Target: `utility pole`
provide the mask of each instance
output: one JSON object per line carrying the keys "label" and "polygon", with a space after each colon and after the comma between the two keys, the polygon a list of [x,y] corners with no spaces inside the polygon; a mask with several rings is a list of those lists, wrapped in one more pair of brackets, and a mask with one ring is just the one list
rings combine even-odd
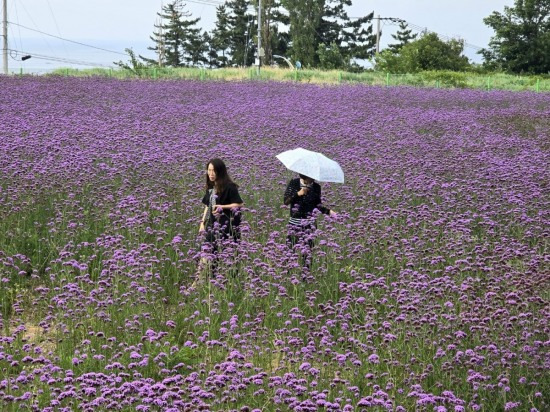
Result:
{"label": "utility pole", "polygon": [[[159,67],[163,67],[164,62],[165,58],[165,43],[163,27],[163,21],[162,17],[157,19],[159,30],[159,39],[160,41],[158,53],[158,65]],[[163,9],[164,5],[163,6],[163,1],[161,1],[161,10]]]}
{"label": "utility pole", "polygon": [[8,58],[7,53],[8,49],[7,36],[7,0],[3,0],[3,35],[2,33],[3,41],[3,72],[6,76],[8,73]]}
{"label": "utility pole", "polygon": [[158,49],[159,47],[158,54],[158,65],[159,67],[163,67],[163,65],[165,57],[165,45],[162,19],[158,19],[159,35],[160,45],[159,43]]}
{"label": "utility pole", "polygon": [[391,17],[387,17],[381,18],[379,14],[378,16],[373,19],[377,19],[376,44],[376,54],[380,53],[379,52],[380,38],[381,33],[380,26],[380,21],[383,20],[388,20],[395,23],[396,22],[407,22],[404,20],[399,18]]}
{"label": "utility pole", "polygon": [[258,7],[258,63],[257,61],[258,68],[258,72],[260,71],[261,63],[261,58],[263,54],[263,50],[261,46],[261,0],[259,0]]}
{"label": "utility pole", "polygon": [[379,54],[379,50],[380,34],[380,15],[378,15],[377,18],[377,24],[376,41],[376,54]]}

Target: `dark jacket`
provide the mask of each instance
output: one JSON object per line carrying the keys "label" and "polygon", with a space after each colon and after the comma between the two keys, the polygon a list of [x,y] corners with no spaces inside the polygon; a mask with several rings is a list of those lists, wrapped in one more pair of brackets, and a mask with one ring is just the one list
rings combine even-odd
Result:
{"label": "dark jacket", "polygon": [[312,216],[314,209],[318,209],[322,214],[329,214],[330,210],[322,205],[321,200],[321,187],[317,182],[313,182],[306,195],[299,197],[297,193],[301,190],[299,178],[294,178],[288,184],[284,196],[284,205],[290,205],[290,215],[291,219],[306,219]]}

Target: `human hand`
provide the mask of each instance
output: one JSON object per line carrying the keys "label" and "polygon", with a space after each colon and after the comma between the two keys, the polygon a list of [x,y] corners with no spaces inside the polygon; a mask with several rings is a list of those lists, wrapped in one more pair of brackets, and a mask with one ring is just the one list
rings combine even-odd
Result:
{"label": "human hand", "polygon": [[201,221],[199,228],[199,233],[201,233],[205,232],[205,226],[204,222]]}
{"label": "human hand", "polygon": [[338,215],[338,213],[334,212],[336,211],[330,210],[330,216],[333,217],[337,217]]}
{"label": "human hand", "polygon": [[223,210],[221,206],[218,206],[213,209],[212,213],[216,219],[217,218],[223,213]]}
{"label": "human hand", "polygon": [[302,187],[297,193],[298,196],[303,196],[307,195],[309,189],[306,187]]}

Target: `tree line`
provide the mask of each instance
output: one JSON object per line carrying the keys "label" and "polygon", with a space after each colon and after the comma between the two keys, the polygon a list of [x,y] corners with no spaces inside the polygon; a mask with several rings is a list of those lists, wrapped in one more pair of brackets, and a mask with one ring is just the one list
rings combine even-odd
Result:
{"label": "tree line", "polygon": [[[450,70],[461,71],[471,69],[472,65],[464,55],[464,39],[441,40],[437,34],[428,32],[414,34],[405,21],[401,20],[397,33],[391,36],[394,41],[386,49],[376,54],[376,35],[373,30],[374,11],[360,18],[351,18],[345,8],[352,5],[352,0],[262,0],[261,17],[261,48],[258,54],[257,0],[228,0],[217,7],[215,27],[209,32],[201,30],[198,25],[201,18],[193,18],[183,0],[173,0],[161,8],[151,37],[152,46],[147,48],[155,53],[155,58],[138,56],[129,48],[130,63],[117,62],[119,66],[131,69],[150,67],[204,67],[217,68],[254,65],[260,55],[262,66],[281,62],[281,56],[302,67],[356,71],[364,70],[358,61],[371,59],[377,69],[397,73],[411,73],[426,70]],[[483,21],[495,31],[488,48],[480,50],[486,69],[506,71],[514,73],[550,73],[550,0],[516,0],[513,7],[506,6],[503,13],[495,11]]]}

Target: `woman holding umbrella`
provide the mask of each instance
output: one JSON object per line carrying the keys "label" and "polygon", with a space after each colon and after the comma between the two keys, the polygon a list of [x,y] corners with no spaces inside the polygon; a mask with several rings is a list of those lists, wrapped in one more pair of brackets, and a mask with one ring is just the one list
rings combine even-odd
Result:
{"label": "woman holding umbrella", "polygon": [[[293,248],[297,245],[302,248],[302,254],[305,258],[306,267],[310,267],[311,251],[313,244],[313,234],[316,228],[315,209],[324,214],[336,216],[335,212],[323,206],[321,196],[321,186],[315,180],[338,182],[344,183],[343,171],[338,164],[319,153],[299,148],[285,152],[277,156],[289,169],[298,172],[300,178],[294,178],[288,184],[284,196],[284,204],[290,206],[289,232],[287,237],[289,245]],[[315,178],[310,176],[315,174]]]}

